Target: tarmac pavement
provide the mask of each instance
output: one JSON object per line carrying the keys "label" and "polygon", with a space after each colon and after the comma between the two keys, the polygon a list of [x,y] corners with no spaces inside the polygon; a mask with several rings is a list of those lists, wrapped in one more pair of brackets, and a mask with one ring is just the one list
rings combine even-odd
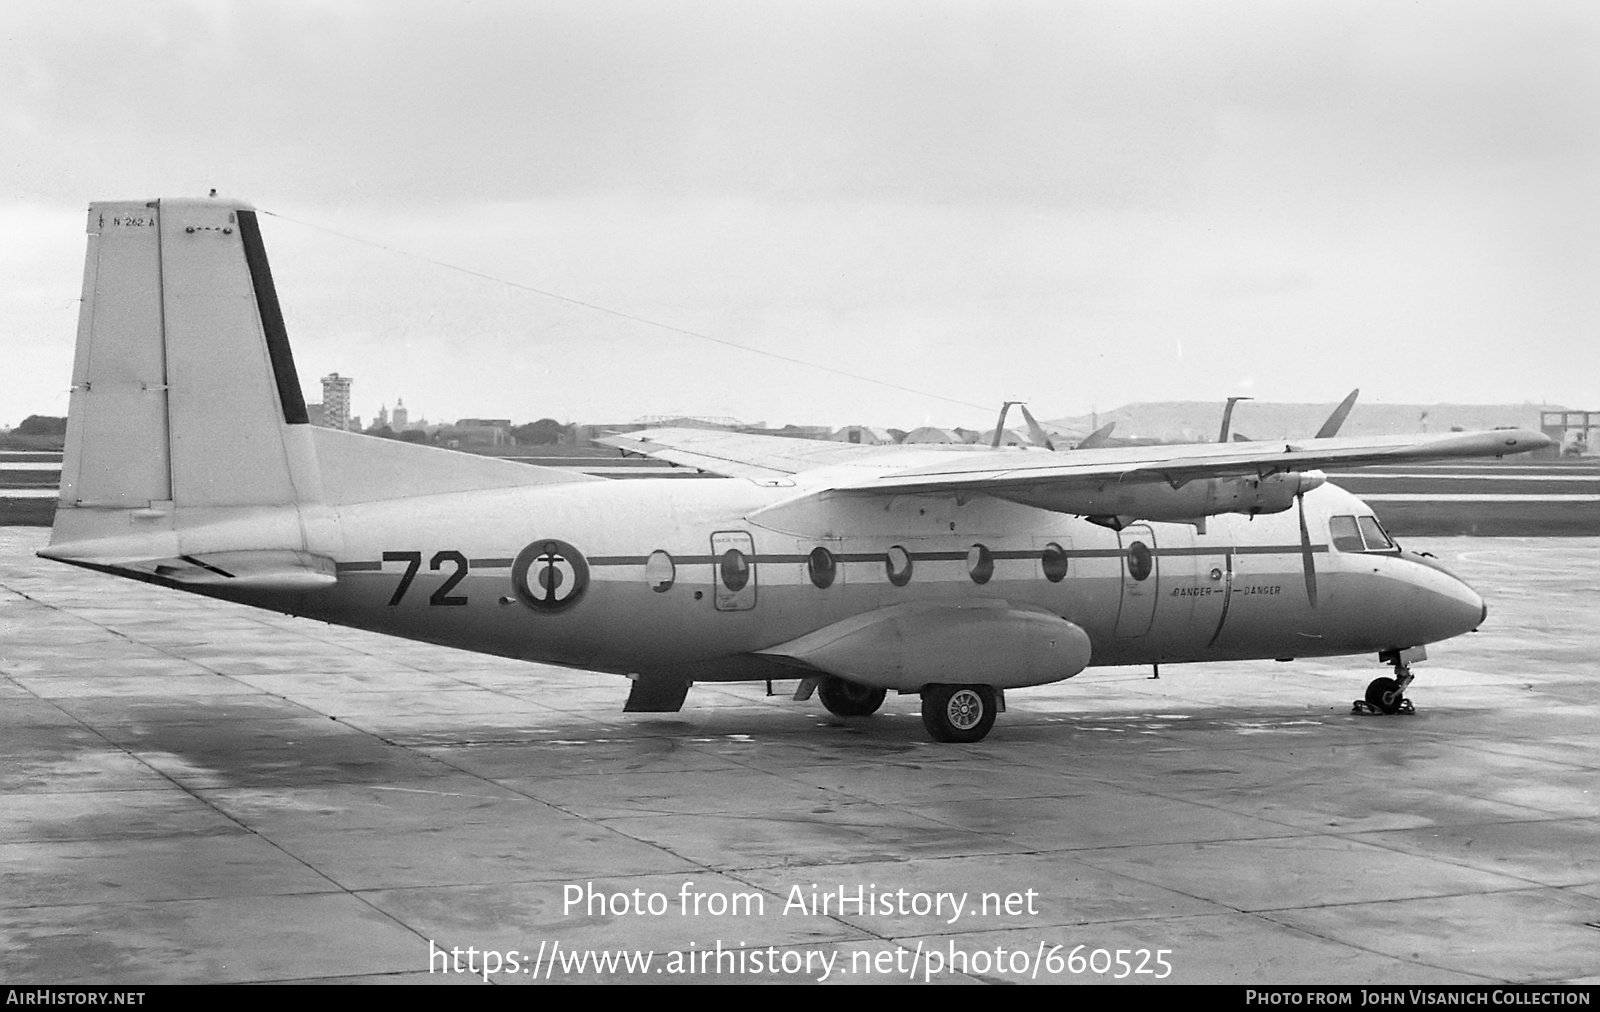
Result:
{"label": "tarmac pavement", "polygon": [[[1381,670],[1374,658],[1165,666],[1158,681],[1144,669],[1092,669],[1063,684],[1013,692],[990,738],[972,746],[927,741],[914,697],[892,697],[878,717],[846,720],[754,685],[697,685],[679,715],[623,715],[624,680],[411,643],[213,601],[37,560],[46,530],[0,528],[0,980],[24,984],[291,981],[518,983],[535,981],[989,980],[1374,984],[1600,982],[1600,538],[1413,538],[1482,591],[1491,609],[1483,632],[1431,647],[1412,689],[1416,716],[1353,716],[1350,703]],[[588,950],[626,951],[635,965],[595,968]]]}

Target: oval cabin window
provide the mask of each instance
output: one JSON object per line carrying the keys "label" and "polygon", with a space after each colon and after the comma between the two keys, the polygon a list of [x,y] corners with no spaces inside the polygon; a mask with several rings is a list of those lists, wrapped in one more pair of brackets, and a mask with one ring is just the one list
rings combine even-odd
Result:
{"label": "oval cabin window", "polygon": [[980,585],[985,584],[992,578],[994,570],[994,559],[991,551],[981,544],[975,544],[969,550],[967,557],[967,564],[969,575],[973,582]]}
{"label": "oval cabin window", "polygon": [[675,565],[671,555],[662,550],[656,550],[648,557],[645,568],[646,581],[653,591],[660,593],[668,590],[675,581]]}
{"label": "oval cabin window", "polygon": [[1043,551],[1041,557],[1041,564],[1044,575],[1047,580],[1054,583],[1062,581],[1067,574],[1068,568],[1068,557],[1066,552],[1058,543],[1050,543]]}
{"label": "oval cabin window", "polygon": [[1142,581],[1150,577],[1153,567],[1153,557],[1150,548],[1140,541],[1135,541],[1129,546],[1127,562],[1129,575],[1136,581]]}
{"label": "oval cabin window", "polygon": [[720,564],[720,573],[723,584],[730,591],[738,591],[744,588],[749,581],[750,569],[745,554],[736,549],[729,549],[723,554]]}
{"label": "oval cabin window", "polygon": [[886,570],[889,581],[896,587],[904,587],[909,583],[912,573],[912,558],[905,548],[898,546],[892,546],[886,554]]}
{"label": "oval cabin window", "polygon": [[807,567],[809,576],[814,585],[820,589],[825,589],[831,586],[835,579],[837,570],[836,560],[832,553],[824,547],[819,546],[810,553],[807,560]]}

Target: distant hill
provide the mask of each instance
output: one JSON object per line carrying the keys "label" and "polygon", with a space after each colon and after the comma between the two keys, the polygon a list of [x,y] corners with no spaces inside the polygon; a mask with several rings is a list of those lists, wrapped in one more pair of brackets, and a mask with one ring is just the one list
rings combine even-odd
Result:
{"label": "distant hill", "polygon": [[[1541,410],[1561,410],[1560,406],[1529,404],[1482,405],[1478,404],[1407,404],[1363,403],[1358,401],[1340,431],[1340,435],[1392,435],[1448,432],[1453,426],[1468,430],[1491,429],[1499,425],[1538,430]],[[1178,441],[1212,441],[1217,437],[1224,405],[1218,401],[1139,402],[1104,412],[1058,419],[1045,423],[1072,432],[1088,432],[1092,427],[1114,421],[1118,423],[1114,435],[1121,438],[1148,438]],[[1235,407],[1230,431],[1256,439],[1305,438],[1313,435],[1338,403],[1307,404],[1242,401]]]}

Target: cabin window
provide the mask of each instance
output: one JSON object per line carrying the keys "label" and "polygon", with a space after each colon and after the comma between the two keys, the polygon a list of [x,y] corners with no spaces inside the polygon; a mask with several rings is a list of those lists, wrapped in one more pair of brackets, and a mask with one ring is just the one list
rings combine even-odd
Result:
{"label": "cabin window", "polygon": [[826,589],[831,586],[835,579],[837,571],[837,564],[834,556],[827,548],[819,546],[811,551],[807,560],[807,568],[810,579],[817,588]]}
{"label": "cabin window", "polygon": [[909,552],[901,546],[892,546],[886,554],[886,570],[889,581],[896,587],[904,587],[909,583],[912,575],[912,558]]}
{"label": "cabin window", "polygon": [[1135,541],[1129,546],[1127,560],[1128,573],[1136,581],[1142,581],[1150,577],[1153,567],[1153,556],[1150,548],[1140,541]]}
{"label": "cabin window", "polygon": [[1357,521],[1368,551],[1393,551],[1395,547],[1392,541],[1383,530],[1375,516],[1359,516]]}
{"label": "cabin window", "polygon": [[967,557],[967,564],[969,575],[973,582],[980,585],[985,584],[992,578],[994,570],[994,559],[991,551],[981,544],[975,544],[969,550]]}
{"label": "cabin window", "polygon": [[662,550],[656,550],[648,557],[645,567],[646,581],[654,592],[665,592],[675,583],[675,564],[670,554]]}
{"label": "cabin window", "polygon": [[1363,552],[1365,547],[1353,516],[1332,516],[1329,521],[1330,534],[1335,549],[1342,552]]}
{"label": "cabin window", "polygon": [[723,584],[730,591],[736,592],[743,589],[749,581],[750,567],[745,555],[737,549],[729,549],[723,554],[720,564],[720,573]]}
{"label": "cabin window", "polygon": [[1041,561],[1043,572],[1047,580],[1054,583],[1062,581],[1068,572],[1068,556],[1065,550],[1057,543],[1049,543],[1042,552]]}

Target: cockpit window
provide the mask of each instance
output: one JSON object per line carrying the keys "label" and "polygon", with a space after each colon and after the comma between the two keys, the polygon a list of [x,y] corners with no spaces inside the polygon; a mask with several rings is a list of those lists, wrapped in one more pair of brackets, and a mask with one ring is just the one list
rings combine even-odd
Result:
{"label": "cockpit window", "polygon": [[1342,552],[1394,552],[1398,549],[1384,531],[1374,515],[1358,516],[1335,516],[1330,518],[1329,526],[1334,548]]}
{"label": "cockpit window", "polygon": [[1395,545],[1383,530],[1375,516],[1359,516],[1357,520],[1368,551],[1395,551]]}
{"label": "cockpit window", "polygon": [[1330,532],[1335,550],[1343,552],[1361,552],[1366,549],[1357,526],[1355,516],[1332,516],[1329,522]]}

